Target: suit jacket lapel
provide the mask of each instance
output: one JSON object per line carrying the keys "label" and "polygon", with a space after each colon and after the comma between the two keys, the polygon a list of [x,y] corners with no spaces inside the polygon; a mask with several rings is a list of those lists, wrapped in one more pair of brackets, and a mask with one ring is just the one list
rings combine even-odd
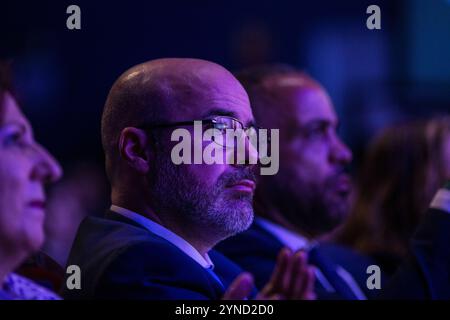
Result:
{"label": "suit jacket lapel", "polygon": [[[211,270],[208,270],[200,266],[199,267],[203,269],[205,273],[205,277],[207,278],[212,290],[218,299],[222,297],[225,291],[225,289],[222,284],[226,285],[225,284],[220,276],[216,274],[211,274],[215,271]],[[125,223],[147,230],[145,227],[138,223],[111,210],[107,210],[105,217],[108,219]],[[185,253],[180,250],[180,253],[185,254]]]}
{"label": "suit jacket lapel", "polygon": [[352,300],[357,300],[357,297],[353,291],[337,272],[337,265],[325,256],[321,254],[320,249],[316,246],[309,251],[308,256],[309,263],[310,263],[318,267],[339,295],[341,297],[345,299]]}

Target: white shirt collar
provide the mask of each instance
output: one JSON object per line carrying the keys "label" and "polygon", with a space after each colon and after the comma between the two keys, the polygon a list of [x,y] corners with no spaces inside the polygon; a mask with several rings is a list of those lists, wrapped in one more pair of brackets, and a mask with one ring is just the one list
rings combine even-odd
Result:
{"label": "white shirt collar", "polygon": [[141,225],[151,232],[173,244],[198,263],[203,267],[207,269],[213,269],[214,266],[208,255],[203,256],[190,244],[185,240],[173,232],[159,224],[137,213],[132,211],[115,205],[111,205],[110,210],[127,218],[132,220]]}
{"label": "white shirt collar", "polygon": [[[311,241],[297,233],[295,233],[283,227],[264,218],[256,217],[255,220],[260,226],[273,235],[285,246],[289,248],[293,251],[302,250],[309,250],[318,244],[315,240]],[[346,282],[358,299],[365,300],[366,297],[353,278],[346,270],[339,266],[338,267],[337,271],[342,280]],[[315,267],[314,269],[316,278],[325,288],[328,292],[334,292],[335,290],[322,273],[321,270]]]}
{"label": "white shirt collar", "polygon": [[273,235],[285,246],[289,248],[294,251],[301,249],[309,249],[313,244],[306,238],[297,233],[295,233],[283,227],[264,218],[260,217],[256,217],[255,222],[259,224],[262,228],[269,232]]}

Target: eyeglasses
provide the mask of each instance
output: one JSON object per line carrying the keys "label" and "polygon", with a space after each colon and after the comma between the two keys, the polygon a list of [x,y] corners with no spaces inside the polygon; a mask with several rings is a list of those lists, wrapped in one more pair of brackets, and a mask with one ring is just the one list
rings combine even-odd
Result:
{"label": "eyeglasses", "polygon": [[[241,121],[233,117],[227,116],[218,116],[209,119],[197,120],[186,121],[170,123],[166,123],[146,125],[142,125],[137,127],[138,128],[146,130],[150,130],[154,129],[175,127],[179,126],[194,125],[195,121],[201,121],[203,126],[206,130],[210,129],[214,129],[219,131],[222,135],[222,139],[218,140],[214,140],[214,134],[211,139],[216,143],[222,146],[226,146],[226,135],[227,129],[234,130],[244,134],[249,138],[252,134],[256,134],[258,127],[252,125],[245,127]],[[241,138],[240,135],[235,138]]]}

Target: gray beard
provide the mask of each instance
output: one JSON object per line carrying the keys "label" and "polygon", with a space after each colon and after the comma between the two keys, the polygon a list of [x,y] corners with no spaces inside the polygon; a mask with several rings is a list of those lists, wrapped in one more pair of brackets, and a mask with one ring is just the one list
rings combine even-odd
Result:
{"label": "gray beard", "polygon": [[173,217],[184,228],[201,237],[213,239],[216,243],[220,241],[245,230],[251,225],[254,216],[252,204],[253,196],[249,195],[235,195],[225,192],[225,186],[232,181],[238,181],[243,178],[254,178],[254,174],[247,169],[237,169],[232,172],[224,173],[212,187],[198,181],[190,171],[184,170],[184,165],[173,165],[170,159],[157,161],[156,175],[152,178],[153,183],[151,189],[152,202],[157,212],[176,212],[177,216]]}

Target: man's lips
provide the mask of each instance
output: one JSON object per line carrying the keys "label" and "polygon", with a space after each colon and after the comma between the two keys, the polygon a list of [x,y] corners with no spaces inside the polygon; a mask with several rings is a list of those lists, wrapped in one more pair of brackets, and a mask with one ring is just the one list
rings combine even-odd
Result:
{"label": "man's lips", "polygon": [[227,188],[230,188],[236,191],[244,192],[249,193],[253,193],[255,189],[256,185],[257,184],[253,181],[248,179],[244,179],[229,185],[228,184]]}
{"label": "man's lips", "polygon": [[336,189],[339,193],[343,194],[347,194],[350,192],[352,185],[350,176],[349,176],[346,174],[341,174],[338,178],[336,182]]}

